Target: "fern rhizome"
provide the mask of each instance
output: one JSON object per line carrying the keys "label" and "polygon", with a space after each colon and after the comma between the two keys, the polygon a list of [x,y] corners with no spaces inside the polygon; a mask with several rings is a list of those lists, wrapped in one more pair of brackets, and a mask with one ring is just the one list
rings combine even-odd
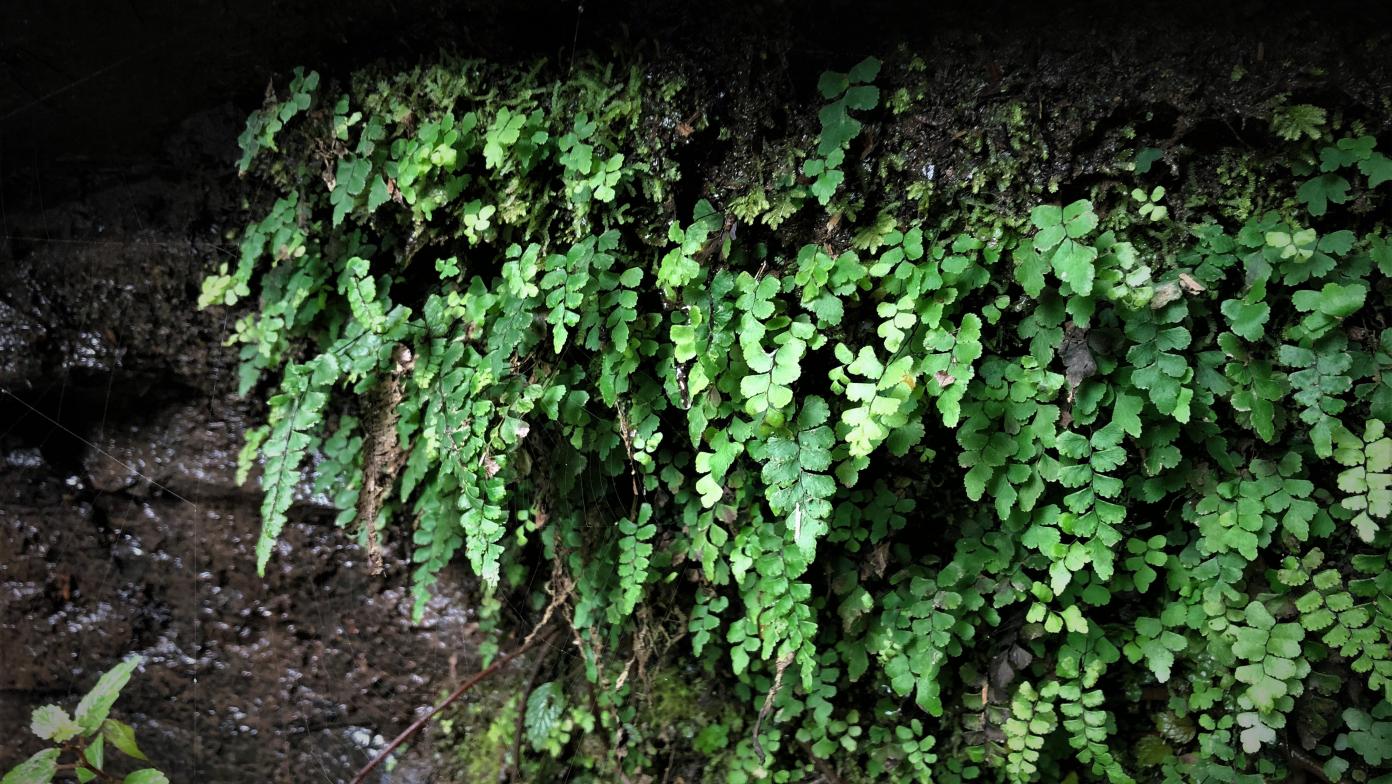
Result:
{"label": "fern rhizome", "polygon": [[[1392,167],[1366,122],[1297,106],[1275,111],[1265,152],[1217,153],[1207,162],[1136,143],[1108,166],[1109,179],[1081,189],[1027,180],[1020,156],[1043,154],[1026,106],[1004,106],[998,117],[1011,149],[986,144],[973,176],[943,182],[890,127],[915,110],[921,64],[906,55],[821,75],[817,106],[770,140],[741,183],[684,184],[679,150],[723,138],[682,82],[621,65],[517,68],[454,60],[397,74],[365,73],[343,87],[302,72],[247,123],[241,172],[274,195],[242,235],[240,261],[207,278],[202,305],[238,308],[243,393],[272,387],[266,424],[250,432],[241,471],[259,468],[264,496],[257,568],[295,553],[274,548],[308,472],[374,556],[389,546],[409,554],[416,613],[423,611],[438,571],[460,553],[481,581],[483,617],[495,619],[502,593],[552,610],[575,649],[580,678],[536,684],[510,708],[538,760],[561,757],[599,782],[661,771],[676,751],[698,755],[711,781],[985,781],[1137,780],[1259,782],[1299,775],[1366,781],[1392,757],[1392,589],[1387,518],[1392,506],[1392,330],[1384,321],[1392,254],[1382,225]],[[648,665],[716,685],[677,736],[640,720],[653,698]],[[1216,166],[1232,190],[1212,195],[1176,175],[1193,165]],[[527,575],[550,572],[549,597]]]}

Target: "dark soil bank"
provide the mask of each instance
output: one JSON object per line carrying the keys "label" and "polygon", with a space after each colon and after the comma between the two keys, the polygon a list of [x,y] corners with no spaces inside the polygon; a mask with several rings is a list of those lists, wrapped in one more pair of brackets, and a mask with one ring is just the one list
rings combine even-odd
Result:
{"label": "dark soil bank", "polygon": [[478,659],[465,578],[453,574],[421,626],[411,625],[400,560],[379,577],[369,577],[362,552],[332,525],[332,513],[306,494],[266,579],[254,575],[258,494],[232,480],[242,432],[260,409],[235,397],[235,357],[222,344],[234,317],[194,309],[200,278],[236,253],[224,232],[246,220],[232,164],[240,118],[257,105],[269,75],[301,63],[340,76],[381,56],[415,60],[444,46],[497,57],[553,56],[621,44],[642,52],[655,70],[685,69],[712,122],[738,129],[732,142],[699,133],[682,162],[691,193],[734,194],[759,134],[809,109],[817,72],[910,42],[937,89],[892,132],[914,135],[931,176],[968,178],[974,151],[957,144],[966,135],[1006,132],[986,125],[1006,101],[1036,107],[1048,156],[1021,161],[1027,177],[1085,186],[1127,133],[1181,157],[1188,150],[1265,144],[1270,101],[1282,94],[1364,118],[1385,132],[1392,28],[1375,4],[1340,3],[1281,13],[1260,4],[1116,7],[1112,2],[1065,13],[953,6],[902,18],[885,5],[821,3],[677,5],[471,4],[468,13],[447,3],[189,3],[110,7],[83,17],[52,3],[8,10],[0,38],[0,419],[0,770],[38,748],[26,731],[31,708],[48,701],[71,702],[128,651],[147,657],[117,708],[138,729],[145,751],[176,781],[340,781]]}

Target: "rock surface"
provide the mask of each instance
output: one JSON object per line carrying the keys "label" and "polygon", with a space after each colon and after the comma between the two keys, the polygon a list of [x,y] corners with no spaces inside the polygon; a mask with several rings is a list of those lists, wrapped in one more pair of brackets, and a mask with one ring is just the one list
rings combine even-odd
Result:
{"label": "rock surface", "polygon": [[27,731],[29,711],[48,701],[71,707],[100,673],[133,651],[147,660],[117,703],[117,714],[137,727],[142,748],[175,781],[342,781],[443,688],[453,665],[470,666],[476,644],[467,598],[447,586],[422,625],[410,623],[405,570],[398,560],[382,577],[369,577],[361,548],[332,524],[333,514],[306,493],[265,579],[255,575],[253,550],[260,524],[255,482],[238,487],[233,472],[250,404],[234,397],[234,356],[220,345],[228,316],[195,311],[199,281],[216,260],[233,251],[220,240],[237,193],[228,162],[236,129],[221,116],[201,116],[181,131],[182,146],[216,151],[190,157],[186,176],[136,178],[37,212],[9,213],[0,269],[0,663],[0,770],[39,748]]}

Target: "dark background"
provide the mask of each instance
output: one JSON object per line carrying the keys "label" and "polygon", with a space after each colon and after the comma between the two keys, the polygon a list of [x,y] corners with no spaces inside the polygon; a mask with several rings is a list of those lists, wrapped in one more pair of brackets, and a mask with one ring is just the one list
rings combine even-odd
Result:
{"label": "dark background", "polygon": [[932,52],[945,36],[969,35],[1003,51],[1081,55],[1098,69],[1171,66],[1192,45],[1196,61],[1213,42],[1232,47],[1265,45],[1262,59],[1273,64],[1289,58],[1327,61],[1335,53],[1356,70],[1383,67],[1367,46],[1368,37],[1392,33],[1392,10],[1385,2],[1113,2],[1016,3],[1006,2],[842,2],[787,0],[783,2],[543,0],[469,2],[442,0],[169,0],[72,3],[22,0],[7,3],[0,31],[0,177],[10,209],[29,207],[38,198],[61,199],[96,178],[167,166],[169,134],[194,113],[231,103],[241,115],[258,104],[271,78],[300,65],[339,75],[383,57],[411,63],[445,49],[496,59],[550,57],[563,62],[576,49],[606,51],[617,45],[658,57],[680,54],[697,67],[748,77],[741,61],[754,51],[778,50],[790,59],[794,72],[816,73],[829,64],[844,67],[868,53],[888,51],[897,42],[910,42],[917,51]]}

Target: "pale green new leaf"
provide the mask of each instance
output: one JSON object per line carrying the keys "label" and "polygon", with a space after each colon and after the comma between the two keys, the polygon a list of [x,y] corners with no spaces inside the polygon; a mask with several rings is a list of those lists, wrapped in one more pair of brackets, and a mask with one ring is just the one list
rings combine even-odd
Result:
{"label": "pale green new leaf", "polygon": [[101,726],[102,736],[115,747],[128,756],[142,760],[147,760],[146,756],[139,748],[136,742],[133,728],[129,725],[113,719],[106,719]]}
{"label": "pale green new leaf", "polygon": [[144,661],[142,656],[134,655],[127,658],[103,674],[93,688],[82,698],[76,709],[75,718],[83,733],[89,735],[96,732],[104,722],[121,689],[126,685],[135,669]]}
{"label": "pale green new leaf", "polygon": [[556,681],[549,681],[540,685],[530,693],[526,700],[524,725],[527,737],[534,749],[542,750],[553,728],[559,720],[564,710],[566,701],[564,691]]}
{"label": "pale green new leaf", "polygon": [[34,735],[42,739],[51,740],[57,743],[62,743],[82,733],[84,729],[74,721],[64,709],[55,705],[45,705],[33,710],[31,717],[30,728]]}
{"label": "pale green new leaf", "polygon": [[36,753],[9,771],[0,782],[0,784],[47,784],[52,781],[56,774],[60,750],[56,748],[49,748]]}

